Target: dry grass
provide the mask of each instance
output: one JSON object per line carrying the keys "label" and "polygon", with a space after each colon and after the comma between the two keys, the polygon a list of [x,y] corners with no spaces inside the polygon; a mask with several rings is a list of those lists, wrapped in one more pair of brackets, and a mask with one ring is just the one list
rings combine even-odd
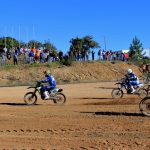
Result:
{"label": "dry grass", "polygon": [[9,85],[26,85],[31,84],[40,79],[43,78],[43,73],[42,75],[43,70],[48,69],[50,69],[52,73],[56,79],[58,84],[67,83],[90,82],[105,81],[113,81],[122,78],[128,68],[132,68],[134,72],[140,76],[141,74],[137,66],[129,64],[122,62],[114,63],[116,64],[109,62],[76,62],[71,66],[69,67],[57,65],[58,64],[52,65],[39,65],[35,66],[29,65],[23,65],[16,67],[2,67],[0,71],[0,80],[1,86]]}

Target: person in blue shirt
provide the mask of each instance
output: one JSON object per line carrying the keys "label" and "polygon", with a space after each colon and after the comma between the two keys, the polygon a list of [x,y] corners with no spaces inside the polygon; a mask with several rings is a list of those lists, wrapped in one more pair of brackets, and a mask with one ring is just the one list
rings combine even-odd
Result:
{"label": "person in blue shirt", "polygon": [[44,83],[48,83],[48,85],[43,85],[41,91],[42,89],[43,94],[44,92],[45,99],[49,99],[49,92],[47,91],[51,91],[56,88],[56,83],[55,78],[51,75],[50,70],[45,71],[43,72],[46,78],[38,82]]}
{"label": "person in blue shirt", "polygon": [[136,74],[134,73],[133,73],[132,69],[128,69],[127,71],[127,75],[126,75],[128,79],[128,85],[130,89],[131,87],[131,93],[134,93],[135,91],[134,86],[138,86],[139,84],[139,80]]}

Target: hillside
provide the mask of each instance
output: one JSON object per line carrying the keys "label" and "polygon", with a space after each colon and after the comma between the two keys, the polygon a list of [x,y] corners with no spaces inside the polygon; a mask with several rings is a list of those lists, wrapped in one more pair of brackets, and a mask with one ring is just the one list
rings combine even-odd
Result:
{"label": "hillside", "polygon": [[123,62],[119,62],[114,64],[110,62],[76,62],[78,63],[74,63],[71,67],[56,65],[58,64],[50,65],[40,65],[34,66],[30,65],[20,66],[1,67],[0,70],[0,86],[22,85],[27,85],[32,84],[36,81],[42,79],[44,70],[50,69],[52,73],[55,77],[57,81],[58,84],[80,82],[86,82],[107,81],[113,81],[123,77],[123,74],[125,74],[127,69],[130,68],[139,76],[141,76],[141,74],[137,66]]}

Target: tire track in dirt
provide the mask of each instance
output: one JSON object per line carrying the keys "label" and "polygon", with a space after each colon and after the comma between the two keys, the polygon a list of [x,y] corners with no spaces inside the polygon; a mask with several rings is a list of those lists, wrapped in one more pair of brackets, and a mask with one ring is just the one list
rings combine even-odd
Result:
{"label": "tire track in dirt", "polygon": [[[129,132],[129,129],[123,130],[123,129],[119,131],[112,131],[108,133],[107,134],[107,130],[104,130],[104,128],[91,129],[83,128],[65,129],[67,128],[60,128],[58,129],[22,129],[16,130],[18,129],[12,129],[0,130],[0,136],[4,135],[8,135],[25,136],[30,136],[41,135],[41,136],[57,135],[61,137],[63,136],[63,137],[67,136],[66,137],[70,136],[72,137],[76,137],[80,136],[81,137],[86,136],[88,138],[101,138],[105,137],[108,138],[112,136],[121,137],[125,137],[130,135],[130,137],[134,137],[135,135],[135,133],[133,132]],[[136,132],[136,138],[137,138],[141,139],[143,137],[143,133],[140,132],[140,130]],[[149,133],[145,132],[144,134],[144,138],[150,138]]]}
{"label": "tire track in dirt", "polygon": [[[57,139],[58,141],[61,139],[65,140],[66,141],[70,141],[70,144],[66,143],[66,150],[96,150],[107,149],[108,147],[116,149],[137,149],[137,147],[141,148],[147,148],[147,145],[143,145],[142,140],[145,138],[141,132],[134,134],[136,133],[132,132],[126,131],[128,132],[122,131],[120,132],[116,131],[108,132],[107,130],[105,131],[104,132],[103,127],[96,129],[90,128],[92,129],[84,128],[70,128],[68,129],[64,128],[54,129],[50,128],[46,129],[10,129],[0,130],[0,137],[4,136],[3,135],[11,137],[12,136],[18,137],[29,138],[27,137],[33,138],[36,136],[40,137],[38,138],[46,137],[48,137],[47,136],[51,138],[54,134],[56,139],[57,135],[59,138]],[[77,146],[71,145],[71,143],[76,141],[76,138],[79,138],[80,136],[80,144]],[[87,141],[92,143],[94,145],[86,145],[86,143]],[[44,145],[39,149],[44,150],[48,149],[47,148],[45,149]],[[131,141],[129,142],[127,138],[129,136],[131,137]],[[111,139],[117,139],[119,138],[118,142]],[[150,135],[145,133],[145,136],[149,136]],[[124,142],[121,142],[122,139],[124,139]],[[83,139],[83,144],[81,147],[81,145]],[[86,140],[84,140],[84,137],[86,137]],[[60,147],[60,149],[63,149],[63,147]],[[3,148],[3,150],[5,149],[9,149],[7,148]],[[135,140],[133,143],[133,139]],[[57,149],[57,147],[53,149]],[[141,140],[141,142],[138,141]],[[17,150],[17,148],[14,149]],[[26,150],[25,147],[24,150]],[[36,150],[36,148],[33,149]],[[71,142],[70,140],[71,138]]]}

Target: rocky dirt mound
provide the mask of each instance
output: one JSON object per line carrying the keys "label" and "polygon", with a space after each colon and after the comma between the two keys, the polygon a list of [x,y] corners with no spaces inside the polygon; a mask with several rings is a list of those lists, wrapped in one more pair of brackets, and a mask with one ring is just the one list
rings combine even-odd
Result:
{"label": "rocky dirt mound", "polygon": [[45,70],[50,69],[52,73],[55,77],[57,81],[57,83],[61,84],[64,83],[88,82],[107,81],[113,81],[122,78],[128,68],[131,68],[137,75],[141,76],[141,74],[138,67],[132,64],[130,64],[123,62],[112,63],[110,62],[77,62],[72,65],[73,66],[66,67],[68,66],[52,65],[39,65],[35,66],[29,65],[13,67],[5,67],[0,69],[0,85],[2,86],[19,85],[23,85],[34,84],[32,83],[43,78],[43,73],[41,73]]}

